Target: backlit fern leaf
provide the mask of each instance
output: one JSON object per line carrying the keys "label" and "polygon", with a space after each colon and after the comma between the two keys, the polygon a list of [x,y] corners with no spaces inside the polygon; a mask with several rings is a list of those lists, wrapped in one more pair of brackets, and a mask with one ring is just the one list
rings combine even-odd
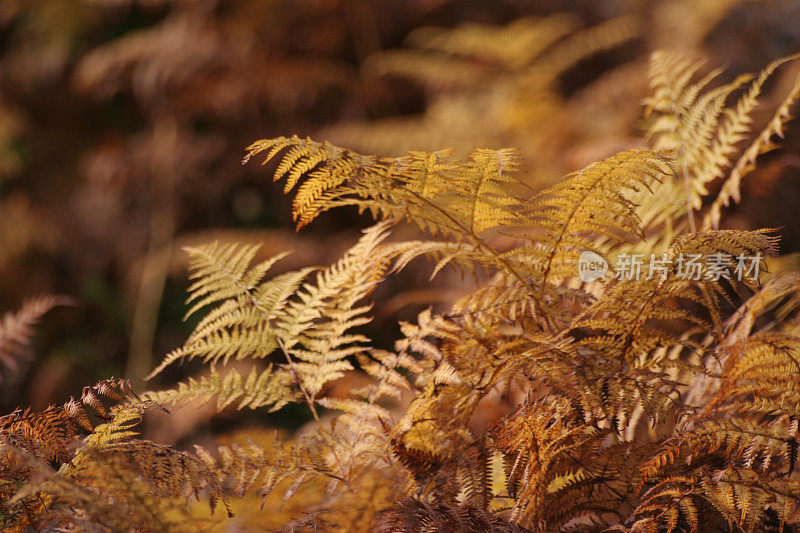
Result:
{"label": "backlit fern leaf", "polygon": [[[279,163],[274,179],[279,180],[292,170],[307,179],[299,188],[293,204],[293,214],[301,228],[322,212],[336,206],[353,205],[386,218],[392,217],[409,219],[427,231],[459,240],[469,240],[485,230],[509,219],[520,206],[520,200],[511,193],[511,186],[516,183],[514,174],[518,169],[516,150],[475,150],[467,162],[454,161],[450,151],[431,152],[409,152],[408,156],[400,158],[377,158],[364,156],[341,148],[294,136],[290,140],[284,137],[259,141],[250,146],[245,161],[260,154],[266,154],[265,163],[274,157]],[[287,192],[295,187],[297,181],[287,181]],[[299,164],[306,157],[313,161],[313,166]]]}
{"label": "backlit fern leaf", "polygon": [[190,256],[189,268],[192,272],[190,278],[196,280],[188,289],[190,296],[187,303],[195,302],[186,315],[186,318],[207,305],[231,298],[240,297],[250,297],[255,288],[272,265],[287,254],[279,254],[260,264],[250,267],[251,262],[260,246],[251,244],[245,245],[213,243],[196,248],[186,249]]}
{"label": "backlit fern leaf", "polygon": [[185,384],[174,390],[152,395],[156,402],[175,405],[200,397],[208,398],[216,393],[219,408],[238,400],[240,408],[248,405],[252,408],[269,405],[275,410],[296,399],[297,387],[312,410],[315,397],[325,384],[342,376],[344,371],[353,369],[347,358],[363,351],[366,337],[349,331],[370,321],[366,315],[371,307],[364,302],[383,278],[392,254],[380,243],[389,236],[386,222],[367,230],[362,238],[337,263],[318,271],[312,281],[307,278],[316,269],[303,269],[263,280],[264,274],[283,253],[250,268],[256,250],[251,247],[215,246],[192,250],[195,282],[192,297],[199,304],[219,302],[198,324],[184,346],[170,353],[152,373],[151,378],[178,359],[202,358],[205,363],[227,363],[229,359],[266,358],[278,350],[280,364],[259,374],[253,370],[245,381],[235,370],[222,377],[212,368],[212,376]]}
{"label": "backlit fern leaf", "polygon": [[[450,261],[472,270],[472,261],[490,270],[498,270],[516,278],[531,294],[534,299],[540,299],[524,269],[515,266],[490,246],[480,235],[487,230],[507,224],[520,216],[525,202],[512,192],[517,183],[514,173],[518,170],[517,152],[513,150],[475,150],[466,162],[454,162],[448,152],[411,152],[404,158],[370,158],[325,144],[328,158],[309,173],[304,184],[318,190],[317,201],[313,206],[294,204],[294,214],[300,226],[310,222],[321,212],[334,207],[350,205],[369,211],[376,217],[386,219],[405,219],[415,223],[423,230],[442,239],[442,244],[422,244],[417,248],[409,245],[402,253],[400,264],[405,264],[416,255],[429,253],[439,261],[437,269]],[[259,141],[251,146],[246,160],[261,153],[284,161],[280,154],[288,147],[317,152],[319,143],[294,137]],[[546,306],[540,301],[537,310],[547,314]],[[650,163],[646,158],[641,163],[645,168]]]}
{"label": "backlit fern leaf", "polygon": [[151,401],[168,409],[178,408],[194,400],[205,401],[216,395],[216,409],[220,411],[230,405],[235,404],[237,409],[247,408],[252,409],[269,406],[270,411],[277,411],[290,402],[300,400],[299,393],[291,388],[294,381],[291,373],[282,369],[276,369],[271,365],[260,372],[254,368],[245,376],[234,369],[227,370],[223,375],[212,368],[209,375],[195,379],[191,378],[186,382],[179,383],[177,388],[158,392],[149,392],[142,394],[142,398]]}
{"label": "backlit fern leaf", "polygon": [[388,223],[381,223],[367,230],[357,244],[347,251],[340,260],[316,275],[315,284],[306,283],[287,304],[275,323],[281,339],[281,349],[286,357],[288,368],[296,375],[301,387],[312,401],[325,383],[342,376],[344,371],[353,368],[346,358],[364,351],[362,343],[368,341],[367,337],[349,331],[371,321],[367,314],[371,306],[363,303],[382,279],[389,266],[389,258],[380,247],[381,243],[388,235]]}
{"label": "backlit fern leaf", "polygon": [[230,359],[265,358],[278,347],[276,336],[271,326],[271,321],[290,295],[295,291],[310,270],[303,270],[278,276],[263,283],[262,278],[270,267],[286,254],[279,254],[254,266],[249,265],[257,250],[254,246],[219,245],[215,243],[196,249],[190,249],[192,274],[196,281],[190,288],[190,301],[196,301],[191,312],[213,303],[221,302],[200,321],[183,346],[168,354],[164,359],[149,375],[148,380],[176,361],[186,358],[201,358],[207,363],[226,362]]}
{"label": "backlit fern leaf", "polygon": [[[327,147],[336,165],[323,164],[324,173],[310,172],[306,183],[321,182],[320,189],[326,188],[321,198],[327,208],[342,205],[355,205],[384,217],[408,218],[433,235],[442,235],[444,243],[407,244],[397,264],[404,265],[417,254],[430,254],[438,261],[435,272],[450,261],[471,270],[474,262],[517,279],[532,295],[539,310],[546,309],[541,300],[544,296],[544,284],[574,275],[576,261],[582,251],[600,246],[599,239],[616,242],[641,234],[634,204],[624,195],[647,188],[672,172],[668,156],[657,152],[638,150],[623,153],[569,176],[562,182],[535,197],[529,207],[511,192],[517,181],[512,177],[518,166],[515,152],[505,150],[476,150],[468,163],[455,163],[444,153],[411,152],[406,158],[365,160],[360,155]],[[499,255],[479,235],[486,230],[504,225],[521,226],[537,244],[519,248]],[[281,138],[253,144],[248,157],[264,152],[276,158],[287,145],[317,150],[319,144],[294,138],[294,145]],[[315,217],[318,211],[308,212],[294,205],[301,225]],[[342,174],[342,179],[331,180],[331,189],[326,187],[332,172]]]}
{"label": "backlit fern leaf", "polygon": [[[704,221],[705,227],[718,227],[720,222],[722,208],[733,202],[740,202],[740,187],[742,178],[755,168],[757,156],[772,150],[778,146],[773,141],[773,137],[783,138],[786,123],[791,119],[790,110],[800,95],[800,75],[798,75],[790,92],[776,110],[773,116],[767,125],[759,134],[736,162],[709,210]],[[794,56],[790,59],[794,59],[798,56]]]}
{"label": "backlit fern leaf", "polygon": [[582,252],[596,249],[599,244],[598,237],[615,242],[641,235],[636,207],[624,194],[642,190],[670,175],[672,171],[668,154],[643,150],[631,150],[617,155],[572,174],[533,198],[530,206],[519,218],[525,229],[542,232],[527,236],[534,244],[508,252],[508,256],[520,261],[533,261],[535,273],[541,282],[543,292],[545,282],[552,283],[577,274],[577,260]]}
{"label": "backlit fern leaf", "polygon": [[[683,178],[687,205],[685,211],[692,217],[690,211],[701,209],[703,197],[708,194],[708,185],[728,174],[722,190],[704,219],[702,228],[718,227],[722,208],[738,198],[741,178],[754,167],[757,156],[773,148],[772,136],[781,136],[792,105],[800,93],[800,81],[796,81],[790,93],[776,111],[772,120],[737,160],[733,162],[742,142],[750,136],[753,126],[753,113],[758,108],[763,86],[780,66],[797,58],[793,56],[773,61],[756,76],[747,74],[739,76],[732,82],[709,90],[709,85],[723,70],[715,69],[699,80],[693,79],[703,66],[703,61],[692,61],[679,53],[659,51],[652,54],[650,64],[650,77],[653,94],[647,101],[646,117],[652,119],[647,136],[657,149],[672,149],[676,151],[677,166]],[[743,87],[747,89],[738,99],[734,108],[727,103],[731,95]]]}

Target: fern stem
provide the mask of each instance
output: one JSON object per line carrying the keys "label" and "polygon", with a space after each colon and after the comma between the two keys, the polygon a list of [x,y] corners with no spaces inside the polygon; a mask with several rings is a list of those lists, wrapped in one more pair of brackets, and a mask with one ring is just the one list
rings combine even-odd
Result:
{"label": "fern stem", "polygon": [[682,154],[682,172],[685,189],[687,216],[691,233],[697,233],[697,228],[694,216],[694,210],[692,202],[691,187],[691,182],[689,175],[688,164],[684,155],[683,147],[681,150]]}
{"label": "fern stem", "polygon": [[555,319],[549,311],[543,300],[542,296],[538,295],[534,287],[504,258],[496,251],[487,244],[477,235],[472,230],[467,228],[447,211],[431,201],[410,189],[406,190],[424,204],[436,210],[449,220],[474,242],[473,243],[494,259],[496,263],[500,265],[522,284],[534,299],[539,307],[542,314],[546,320],[546,324],[550,333],[555,334],[557,329]]}
{"label": "fern stem", "polygon": [[313,416],[316,421],[320,420],[314,405],[314,400],[308,393],[301,381],[294,368],[294,363],[289,354],[281,337],[276,337],[277,343],[281,349],[287,360],[289,369],[298,387],[302,393]]}
{"label": "fern stem", "polygon": [[[576,203],[567,217],[564,225],[556,241],[553,245],[553,253],[549,256],[545,270],[542,277],[542,284],[540,294],[543,297],[547,279],[550,273],[555,254],[565,235],[571,221],[588,195],[586,195],[579,199]],[[605,173],[597,179],[593,185],[595,185],[605,177]],[[579,175],[583,175],[585,169],[581,169]]]}

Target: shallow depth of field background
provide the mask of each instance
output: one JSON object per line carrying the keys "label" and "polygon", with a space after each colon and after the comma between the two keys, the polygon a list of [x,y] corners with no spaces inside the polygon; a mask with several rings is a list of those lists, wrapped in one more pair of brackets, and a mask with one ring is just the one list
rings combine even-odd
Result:
{"label": "shallow depth of field background", "polygon": [[[641,144],[641,100],[647,96],[647,56],[659,47],[682,48],[727,68],[720,83],[800,49],[800,4],[793,0],[531,0],[1,0],[0,5],[0,311],[17,309],[24,299],[47,291],[72,297],[75,305],[48,313],[34,340],[31,359],[14,373],[3,367],[2,412],[27,404],[38,410],[79,392],[81,386],[109,376],[130,377],[136,387],[160,357],[181,344],[192,325],[183,322],[186,280],[184,246],[216,239],[262,242],[264,256],[293,248],[282,269],[329,262],[354,241],[364,221],[356,213],[335,212],[296,234],[281,186],[270,182],[270,167],[240,163],[246,146],[257,138],[297,134],[380,155],[402,155],[403,150],[515,146],[523,150],[527,183],[536,189],[595,160]],[[576,31],[624,16],[632,35],[617,46],[578,63],[548,87],[528,86],[512,52],[502,62],[490,54],[459,58],[455,68],[432,77],[414,67],[415,41],[428,26],[458,27],[472,23],[506,26],[526,17],[548,17],[557,13]],[[765,157],[759,170],[746,181],[745,200],[728,219],[729,226],[744,228],[784,225],[782,253],[800,250],[800,136],[793,122],[781,153]],[[414,316],[432,297],[444,299],[462,280],[449,274],[427,295],[413,290],[426,280],[425,268],[416,280],[412,269],[386,286],[369,334],[380,343],[394,337],[396,320]],[[487,49],[514,50],[510,33],[487,32]],[[269,423],[296,428],[307,414],[289,411]],[[789,70],[771,84],[776,94],[794,76]],[[410,67],[397,62],[397,48],[411,53]],[[159,378],[168,381],[191,371],[179,368]],[[155,440],[177,440],[182,436],[165,434]],[[211,428],[224,429],[224,415]]]}

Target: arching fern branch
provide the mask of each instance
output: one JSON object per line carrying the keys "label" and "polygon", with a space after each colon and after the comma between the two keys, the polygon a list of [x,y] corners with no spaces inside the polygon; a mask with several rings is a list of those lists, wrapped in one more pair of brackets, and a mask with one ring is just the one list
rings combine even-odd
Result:
{"label": "arching fern branch", "polygon": [[508,252],[505,256],[517,263],[529,264],[530,273],[539,284],[542,295],[546,283],[552,283],[577,275],[577,264],[580,254],[585,251],[601,252],[612,244],[623,241],[633,236],[642,237],[635,205],[626,195],[640,191],[672,174],[669,154],[643,150],[629,150],[568,175],[561,181],[537,195],[530,201],[530,205],[514,222],[523,228],[532,244]]}
{"label": "arching fern branch", "polygon": [[[790,119],[789,110],[800,94],[800,77],[796,81],[790,92],[775,112],[773,118],[745,151],[736,159],[742,143],[751,136],[754,112],[759,106],[759,98],[765,84],[780,66],[798,58],[794,55],[773,61],[756,76],[749,74],[740,75],[732,82],[709,90],[709,84],[722,73],[722,69],[716,69],[699,79],[695,79],[705,62],[692,60],[679,53],[662,51],[652,53],[650,61],[650,77],[653,94],[647,101],[645,116],[651,120],[647,136],[656,149],[675,149],[678,167],[684,181],[686,192],[686,210],[691,230],[695,231],[693,211],[701,209],[709,184],[728,175],[721,192],[704,218],[701,229],[718,228],[722,207],[739,198],[739,187],[742,177],[754,168],[757,156],[773,148],[772,138],[783,134],[784,124]],[[727,102],[735,92],[743,87],[747,90],[740,96],[733,107]]]}
{"label": "arching fern branch", "polygon": [[236,409],[269,407],[269,411],[277,411],[288,403],[302,401],[299,392],[293,389],[294,376],[287,370],[270,365],[265,369],[259,371],[253,367],[245,376],[234,368],[221,373],[212,367],[208,376],[193,378],[178,384],[177,388],[154,392],[146,392],[141,395],[142,399],[149,400],[169,410],[179,408],[195,400],[207,401],[216,395],[216,410],[221,411],[230,405],[236,404]]}
{"label": "arching fern branch", "polygon": [[304,269],[263,280],[264,274],[283,254],[250,267],[256,250],[253,246],[212,245],[190,250],[194,279],[189,301],[195,301],[192,311],[209,304],[218,304],[198,324],[184,346],[170,353],[149,377],[153,377],[176,360],[198,358],[213,365],[233,359],[266,358],[278,351],[280,364],[258,375],[251,374],[245,383],[237,372],[230,372],[223,379],[214,370],[211,377],[187,384],[171,392],[159,393],[154,399],[172,404],[217,394],[219,405],[226,405],[241,396],[240,404],[281,406],[296,396],[286,379],[291,378],[314,413],[314,398],[327,382],[337,379],[353,367],[347,358],[363,351],[366,337],[349,332],[368,322],[370,306],[364,302],[383,277],[395,252],[382,243],[388,236],[389,222],[383,222],[365,231],[363,237],[337,262],[308,279],[315,269]]}
{"label": "arching fern branch", "polygon": [[[275,181],[287,176],[286,192],[295,187],[302,176],[307,178],[299,187],[293,205],[293,213],[300,227],[307,224],[323,211],[340,206],[356,206],[361,210],[369,210],[375,217],[409,220],[433,236],[440,235],[444,241],[468,244],[464,249],[485,267],[506,272],[515,277],[533,294],[537,292],[530,280],[489,245],[479,234],[516,217],[524,202],[512,192],[518,181],[512,176],[518,166],[516,150],[475,150],[467,162],[453,162],[449,151],[433,152],[411,152],[404,158],[378,158],[360,155],[345,149],[296,137],[261,140],[250,146],[245,161],[259,154],[265,154],[264,164],[273,159],[278,159]],[[547,313],[547,307],[540,301],[539,312]],[[434,250],[435,255],[446,253]]]}

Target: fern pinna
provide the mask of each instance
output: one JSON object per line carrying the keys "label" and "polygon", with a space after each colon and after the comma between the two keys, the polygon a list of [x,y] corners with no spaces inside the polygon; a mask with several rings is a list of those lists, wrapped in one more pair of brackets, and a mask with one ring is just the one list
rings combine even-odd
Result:
{"label": "fern pinna", "polygon": [[[170,389],[134,393],[127,382],[109,381],[87,388],[81,398],[41,412],[17,411],[0,419],[0,452],[3,456],[0,517],[8,529],[43,528],[160,531],[196,530],[199,520],[210,528],[339,531],[790,531],[800,523],[800,485],[797,471],[800,406],[800,278],[795,271],[766,272],[766,258],[778,254],[776,231],[719,229],[724,207],[738,199],[741,179],[784,128],[797,82],[761,133],[735,158],[753,129],[751,115],[765,80],[792,57],[772,63],[760,75],[709,88],[718,71],[701,76],[702,64],[661,52],[652,58],[653,96],[647,103],[652,149],[631,149],[572,173],[536,195],[527,191],[515,150],[476,150],[464,161],[443,150],[381,159],[297,136],[254,142],[245,158],[272,164],[287,193],[294,190],[293,215],[301,227],[326,210],[349,205],[378,219],[332,266],[269,274],[285,253],[263,259],[257,246],[215,242],[190,249],[189,315],[204,312],[183,346],[168,354],[150,377],[181,361],[196,359],[209,368]],[[277,411],[293,403],[308,409],[315,421],[293,436],[258,431],[248,440],[182,450],[140,438],[137,427],[149,410],[173,411],[214,399],[217,412],[228,408]],[[372,297],[379,284],[421,255],[434,259],[433,274],[449,266],[475,274],[478,285],[438,312],[424,310],[414,322],[403,322],[392,349],[373,347],[361,328],[371,320]],[[427,237],[412,241],[391,241],[391,228],[404,220],[417,225]],[[577,266],[586,251],[611,269],[582,281]],[[504,394],[507,409],[482,425],[476,422]],[[650,271],[632,274],[630,260],[651,251]],[[330,384],[358,374],[345,395],[331,393]],[[14,337],[11,317],[0,327],[0,337]],[[727,107],[732,93],[747,88],[734,107]],[[706,270],[689,270],[700,257]],[[235,519],[212,513],[219,506]]]}

